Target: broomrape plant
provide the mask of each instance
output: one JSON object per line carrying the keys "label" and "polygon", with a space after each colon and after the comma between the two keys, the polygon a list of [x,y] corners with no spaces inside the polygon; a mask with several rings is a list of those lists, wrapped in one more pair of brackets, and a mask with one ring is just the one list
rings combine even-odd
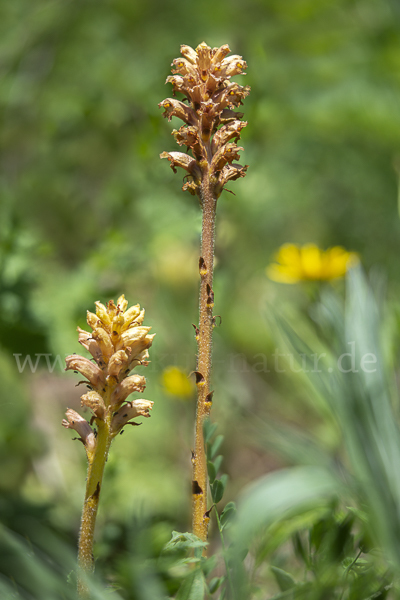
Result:
{"label": "broomrape plant", "polygon": [[87,588],[82,575],[94,571],[93,548],[93,538],[104,469],[112,440],[120,433],[125,425],[139,425],[133,420],[139,416],[148,417],[154,402],[142,399],[127,400],[133,392],[143,392],[146,385],[145,376],[129,373],[138,365],[147,366],[149,355],[148,350],[152,344],[155,334],[149,334],[151,327],[142,326],[145,312],[139,305],[128,307],[128,302],[122,294],[116,304],[111,299],[106,306],[96,301],[96,314],[87,311],[87,322],[92,331],[88,332],[78,327],[79,342],[92,356],[92,360],[76,354],[66,357],[66,370],[73,370],[84,376],[86,380],[78,383],[89,383],[90,391],[81,397],[81,405],[90,409],[93,414],[90,424],[76,411],[68,409],[62,425],[77,432],[80,440],[85,447],[88,463],[88,470],[85,496],[82,514],[78,548],[78,564],[80,572],[78,588],[82,596],[87,595]]}
{"label": "broomrape plant", "polygon": [[194,325],[198,351],[196,370],[197,400],[195,438],[195,446],[192,458],[193,469],[192,488],[192,532],[204,542],[207,538],[209,515],[207,508],[207,461],[203,433],[204,424],[210,413],[213,394],[210,383],[212,360],[212,335],[215,319],[213,315],[214,299],[213,282],[215,222],[217,201],[228,182],[245,176],[248,165],[243,166],[233,161],[239,160],[239,151],[244,149],[236,144],[246,123],[242,121],[243,113],[234,110],[250,92],[249,86],[242,86],[230,80],[232,76],[243,74],[247,66],[242,57],[237,55],[228,56],[230,49],[226,44],[218,48],[212,48],[203,42],[195,49],[183,44],[180,49],[182,57],[172,61],[172,75],[165,81],[172,84],[174,94],[181,93],[188,104],[174,98],[167,98],[158,105],[165,109],[164,116],[170,120],[174,116],[182,120],[185,124],[172,132],[178,144],[186,147],[192,155],[180,152],[163,152],[160,158],[168,158],[175,173],[178,166],[186,171],[183,190],[198,196],[203,213],[201,247],[199,262],[200,282],[199,315],[199,326]]}

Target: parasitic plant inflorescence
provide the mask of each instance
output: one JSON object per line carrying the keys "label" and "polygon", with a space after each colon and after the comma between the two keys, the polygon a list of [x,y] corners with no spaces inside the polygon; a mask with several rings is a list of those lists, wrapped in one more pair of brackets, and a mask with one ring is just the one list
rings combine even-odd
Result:
{"label": "parasitic plant inflorescence", "polygon": [[181,46],[182,58],[175,59],[172,64],[173,75],[167,78],[167,82],[172,84],[174,92],[182,94],[185,99],[167,98],[158,105],[165,109],[164,116],[170,120],[174,116],[182,120],[185,124],[172,132],[178,144],[192,153],[172,152],[163,152],[160,156],[169,160],[172,168],[176,173],[176,167],[182,167],[186,172],[183,188],[199,198],[203,213],[201,251],[199,262],[200,281],[199,326],[195,326],[198,354],[196,372],[197,397],[195,447],[192,458],[193,468],[192,493],[192,518],[193,532],[203,540],[207,539],[209,516],[207,509],[207,466],[203,434],[204,421],[210,414],[213,393],[210,388],[210,380],[212,360],[212,332],[215,325],[213,281],[214,241],[216,208],[217,200],[228,182],[245,176],[248,166],[236,163],[243,148],[237,145],[242,129],[248,124],[242,121],[243,114],[235,110],[250,92],[249,86],[242,86],[230,80],[232,76],[244,74],[247,65],[240,55],[227,56],[230,52],[228,44],[213,49],[203,42],[195,49],[185,45]]}
{"label": "parasitic plant inflorescence", "polygon": [[[79,341],[92,356],[92,360],[75,354],[66,357],[66,370],[74,370],[84,376],[90,390],[81,397],[81,405],[90,409],[93,414],[89,424],[76,410],[68,409],[61,425],[76,431],[85,447],[88,461],[88,473],[79,540],[78,562],[81,572],[90,572],[94,569],[93,554],[93,537],[105,463],[112,440],[128,424],[139,425],[131,419],[141,416],[148,417],[154,403],[143,399],[127,400],[131,393],[144,391],[146,383],[145,377],[138,374],[130,375],[131,370],[140,365],[147,366],[149,355],[148,350],[152,344],[155,334],[149,334],[151,327],[142,326],[145,312],[139,305],[128,307],[128,303],[123,294],[115,304],[111,299],[107,306],[96,301],[96,314],[87,311],[87,322],[92,331],[85,331],[78,327]],[[86,595],[86,587],[81,577],[79,584],[79,589],[82,596]]]}
{"label": "parasitic plant inflorescence", "polygon": [[214,200],[219,197],[227,182],[245,176],[248,165],[242,166],[233,162],[239,159],[239,151],[244,149],[236,144],[247,122],[241,121],[243,113],[233,111],[250,92],[249,86],[242,86],[230,80],[233,75],[245,74],[246,62],[238,55],[226,56],[231,52],[228,45],[212,49],[203,42],[195,50],[185,45],[180,46],[183,58],[176,58],[172,64],[174,75],[168,77],[166,82],[172,84],[174,92],[183,94],[189,105],[174,98],[167,98],[158,105],[166,110],[163,116],[171,120],[173,115],[184,121],[185,125],[172,132],[178,144],[191,150],[193,157],[188,154],[180,152],[163,152],[160,158],[168,158],[174,171],[178,165],[188,172],[182,189],[198,195],[203,204],[206,185]]}

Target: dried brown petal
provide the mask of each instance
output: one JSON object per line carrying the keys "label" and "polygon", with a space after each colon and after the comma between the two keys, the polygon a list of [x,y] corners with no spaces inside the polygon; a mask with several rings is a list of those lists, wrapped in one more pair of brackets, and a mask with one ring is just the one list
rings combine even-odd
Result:
{"label": "dried brown petal", "polygon": [[227,106],[233,108],[242,104],[242,100],[250,93],[250,86],[241,86],[236,83],[232,83],[227,86],[221,91],[218,94],[214,95],[213,100],[219,104],[221,108],[225,108]]}
{"label": "dried brown petal", "polygon": [[111,424],[111,430],[114,435],[119,432],[123,426],[131,420],[139,416],[142,416],[147,418],[150,417],[149,410],[153,410],[152,409],[154,402],[142,399],[137,399],[122,406],[114,415]]}
{"label": "dried brown petal", "polygon": [[121,372],[121,371],[125,370],[130,360],[130,356],[131,352],[129,348],[125,348],[124,350],[120,350],[114,353],[111,357],[108,364],[108,375],[112,377],[118,378]]}
{"label": "dried brown petal", "polygon": [[127,374],[134,368],[139,365],[144,366],[148,366],[149,362],[151,362],[146,359],[149,359],[149,353],[147,348],[144,350],[136,355],[134,359],[130,359],[128,366],[125,372],[125,374]]}
{"label": "dried brown petal", "polygon": [[189,125],[196,125],[198,120],[195,111],[180,101],[172,98],[168,98],[160,102],[158,106],[164,108],[166,112],[162,115],[168,118],[169,122],[173,115],[179,118]]}
{"label": "dried brown petal", "polygon": [[[101,348],[98,342],[92,337],[92,333],[86,332],[88,331],[83,330],[79,327],[76,328],[79,334],[79,338],[78,340],[81,345],[87,350],[88,350],[95,360],[99,364],[103,362],[103,353]],[[97,319],[98,323],[100,321]]]}
{"label": "dried brown petal", "polygon": [[81,396],[81,405],[90,408],[93,412],[97,418],[103,419],[106,408],[102,396],[98,393],[94,391],[91,391]]}
{"label": "dried brown petal", "polygon": [[188,191],[191,195],[195,195],[199,193],[200,192],[200,188],[199,184],[196,184],[192,179],[191,181],[187,181],[182,187],[183,192],[184,191]]}
{"label": "dried brown petal", "polygon": [[197,56],[197,62],[198,68],[202,81],[205,81],[207,78],[207,72],[211,65],[211,48],[204,42],[197,46],[196,50]]}
{"label": "dried brown petal", "polygon": [[119,340],[117,344],[116,350],[123,349],[130,345],[131,349],[135,342],[140,341],[145,338],[147,334],[151,329],[151,327],[136,326],[136,327],[130,328],[123,332],[120,336]]}
{"label": "dried brown petal", "polygon": [[93,339],[97,342],[101,350],[104,361],[107,363],[114,351],[114,348],[109,335],[105,329],[99,327],[93,330],[92,335]]}
{"label": "dried brown petal", "polygon": [[196,127],[190,126],[181,126],[178,130],[174,129],[172,132],[176,140],[179,145],[185,145],[191,147],[198,144],[198,132]]}
{"label": "dried brown petal", "polygon": [[196,64],[197,58],[197,54],[195,50],[191,47],[187,45],[181,45],[180,47],[180,51],[183,57],[184,56],[191,64]]}
{"label": "dried brown petal", "polygon": [[138,375],[132,375],[125,378],[121,383],[117,385],[111,397],[110,404],[114,406],[122,403],[131,393],[136,392],[140,392],[144,390],[146,385],[146,380],[144,376]]}
{"label": "dried brown petal", "polygon": [[223,59],[221,63],[214,68],[214,74],[220,77],[226,78],[240,74],[245,74],[244,69],[247,69],[247,64],[240,55],[233,55]]}
{"label": "dried brown petal", "polygon": [[229,45],[227,44],[226,44],[218,48],[214,48],[212,52],[212,65],[216,65],[217,64],[225,58],[230,51]]}
{"label": "dried brown petal", "polygon": [[212,142],[212,153],[214,154],[218,149],[225,144],[232,138],[236,138],[236,142],[240,137],[241,131],[246,125],[247,127],[247,122],[243,122],[239,120],[235,120],[231,122],[224,125],[214,134]]}
{"label": "dried brown petal", "polygon": [[235,143],[228,143],[223,146],[217,151],[212,160],[211,165],[212,173],[214,173],[221,170],[226,163],[230,163],[234,160],[239,160],[239,156],[238,151],[243,150],[245,148],[237,146]]}
{"label": "dried brown petal", "polygon": [[196,78],[197,73],[196,69],[187,59],[183,58],[178,58],[174,59],[171,65],[173,68],[172,73],[177,74],[184,75],[182,76],[188,75]]}
{"label": "dried brown petal", "polygon": [[238,164],[228,164],[224,166],[219,175],[218,183],[216,187],[216,192],[219,196],[228,180],[235,180],[246,175],[248,165],[243,166]]}
{"label": "dried brown petal", "polygon": [[98,366],[88,359],[83,357],[79,355],[71,355],[66,357],[66,366],[65,370],[75,370],[79,372],[88,379],[90,383],[95,389],[99,390],[103,388],[105,381],[104,374]]}
{"label": "dried brown petal", "polygon": [[146,337],[139,340],[135,342],[130,342],[129,346],[131,350],[131,360],[127,367],[130,371],[134,366],[129,366],[140,356],[143,351],[151,347],[154,338],[156,334],[151,335],[147,335]]}
{"label": "dried brown petal", "polygon": [[224,124],[232,122],[233,120],[240,119],[244,116],[244,114],[230,109],[223,109],[221,113],[219,119],[221,124]]}
{"label": "dried brown petal", "polygon": [[226,98],[229,107],[236,107],[242,104],[242,100],[249,95],[251,90],[250,86],[240,86],[235,83],[229,86],[227,93]]}
{"label": "dried brown petal", "polygon": [[62,420],[62,425],[66,428],[74,429],[79,434],[87,449],[93,451],[96,445],[96,441],[94,433],[88,422],[78,413],[72,409],[68,409],[66,413],[67,420],[65,419]]}
{"label": "dried brown petal", "polygon": [[197,180],[201,180],[201,170],[197,163],[195,159],[188,155],[180,152],[164,152],[160,154],[160,158],[166,158],[170,161],[170,165],[172,169],[175,173],[177,172],[175,167],[180,167],[184,169]]}

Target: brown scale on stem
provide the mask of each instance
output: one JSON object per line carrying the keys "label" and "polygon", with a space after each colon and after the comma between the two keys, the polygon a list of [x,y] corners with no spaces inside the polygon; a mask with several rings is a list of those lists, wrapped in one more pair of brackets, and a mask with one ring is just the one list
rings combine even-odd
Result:
{"label": "brown scale on stem", "polygon": [[188,153],[178,152],[163,152],[160,156],[169,160],[171,168],[176,172],[176,167],[182,167],[186,172],[183,190],[198,196],[203,213],[201,251],[199,262],[200,282],[199,315],[199,326],[195,328],[198,353],[196,370],[197,400],[194,459],[193,460],[193,490],[192,520],[193,532],[203,540],[207,539],[209,516],[207,510],[207,472],[203,433],[203,422],[210,414],[211,402],[210,382],[212,359],[212,333],[215,322],[213,315],[214,300],[213,279],[215,221],[217,200],[228,182],[245,176],[248,166],[238,164],[239,152],[244,149],[237,145],[242,130],[248,123],[241,121],[244,114],[236,111],[250,91],[249,86],[242,86],[230,80],[233,76],[243,74],[247,66],[242,57],[237,55],[228,56],[231,50],[226,44],[218,48],[211,48],[203,42],[195,49],[185,45],[180,46],[182,58],[175,59],[172,64],[172,76],[167,77],[167,83],[172,83],[174,96],[182,93],[187,104],[175,97],[165,99],[158,105],[166,110],[163,116],[170,120],[174,116],[182,120],[185,124],[172,132],[178,145],[187,147]]}

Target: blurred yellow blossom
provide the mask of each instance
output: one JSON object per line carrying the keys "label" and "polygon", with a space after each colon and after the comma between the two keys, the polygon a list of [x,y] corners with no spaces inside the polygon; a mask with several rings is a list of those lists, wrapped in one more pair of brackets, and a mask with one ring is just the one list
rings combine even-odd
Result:
{"label": "blurred yellow blossom", "polygon": [[285,244],[279,248],[275,256],[276,263],[272,263],[267,267],[266,272],[269,278],[275,281],[283,283],[296,283],[300,281],[326,281],[341,277],[343,277],[348,269],[354,266],[359,262],[359,258],[356,253],[347,251],[343,248],[339,246],[332,247],[324,251],[313,244],[309,244],[301,246],[293,244]]}
{"label": "blurred yellow blossom", "polygon": [[173,395],[182,399],[190,398],[193,394],[194,390],[194,383],[189,379],[187,374],[182,370],[175,366],[169,366],[162,372],[162,383],[168,394]]}

